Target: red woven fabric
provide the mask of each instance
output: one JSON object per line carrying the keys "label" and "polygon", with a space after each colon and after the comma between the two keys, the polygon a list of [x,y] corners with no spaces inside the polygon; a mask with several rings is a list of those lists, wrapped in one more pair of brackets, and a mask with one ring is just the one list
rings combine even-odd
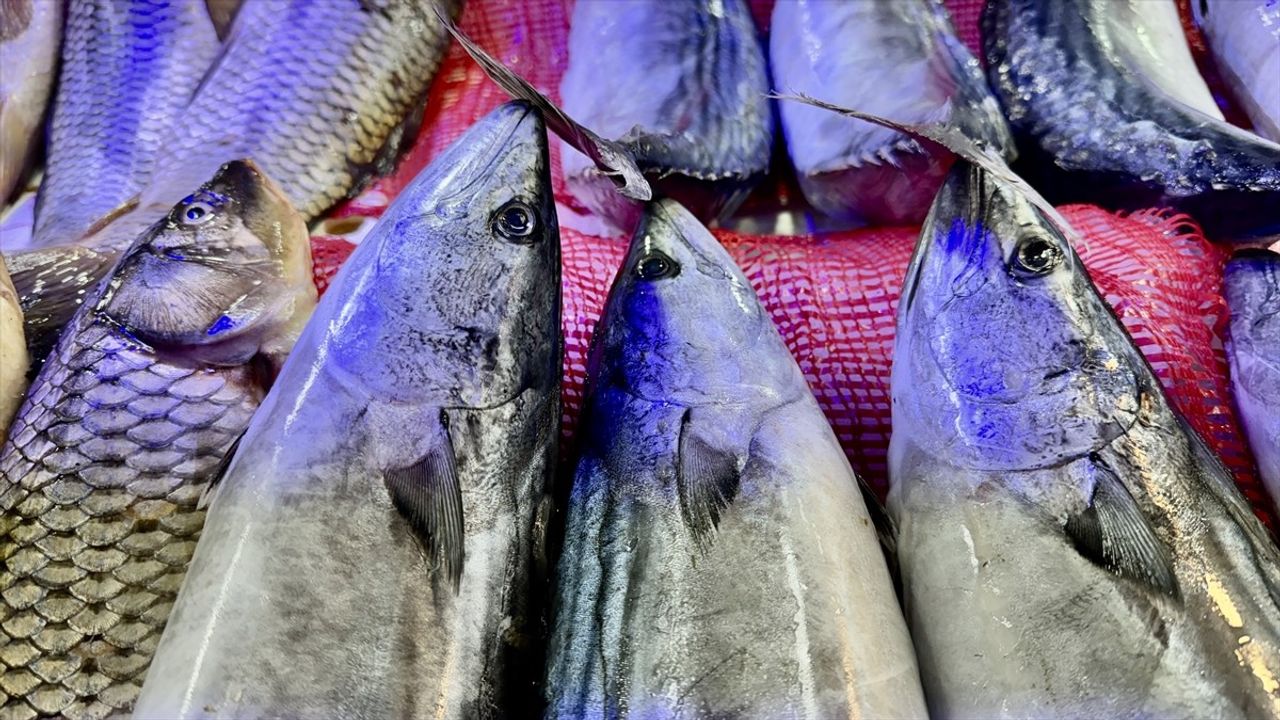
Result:
{"label": "red woven fabric", "polygon": [[[800,364],[856,470],[882,495],[886,488],[886,454],[890,428],[889,378],[897,298],[917,228],[876,228],[812,237],[746,236],[717,231],[758,292]],[[1151,210],[1124,218],[1090,206],[1069,206],[1063,213],[1088,241],[1079,250],[1093,278],[1146,355],[1176,405],[1226,462],[1258,514],[1271,524],[1271,510],[1239,430],[1230,398],[1223,344],[1227,314],[1219,288],[1226,253],[1208,243],[1187,219]],[[572,0],[534,0],[516,5],[499,0],[469,0],[460,25],[471,37],[554,99],[567,59],[565,43]],[[454,45],[433,85],[418,141],[394,175],[379,182],[334,214],[377,216],[408,181],[471,123],[508,98]],[[563,228],[565,368],[565,437],[571,439],[580,406],[589,340],[624,248],[617,238],[597,238]],[[323,288],[351,247],[342,241],[318,238],[315,242],[317,284]],[[981,0],[950,0],[949,4],[966,42],[976,42],[976,19]],[[552,142],[554,186],[561,203],[570,201],[559,174],[559,142]],[[757,19],[766,18],[773,0],[751,0]]]}

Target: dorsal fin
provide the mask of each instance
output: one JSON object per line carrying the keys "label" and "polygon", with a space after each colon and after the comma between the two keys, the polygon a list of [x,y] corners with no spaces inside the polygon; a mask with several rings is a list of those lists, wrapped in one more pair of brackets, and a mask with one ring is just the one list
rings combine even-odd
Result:
{"label": "dorsal fin", "polygon": [[735,453],[719,448],[705,439],[691,420],[691,411],[686,411],[681,424],[676,463],[677,487],[682,517],[699,544],[706,548],[724,512],[737,495],[741,477],[738,458]]}
{"label": "dorsal fin", "polygon": [[422,545],[429,560],[457,592],[464,564],[464,536],[462,499],[453,446],[449,437],[447,416],[442,410],[434,441],[424,456],[406,466],[384,470],[384,480],[394,507],[407,522]]}

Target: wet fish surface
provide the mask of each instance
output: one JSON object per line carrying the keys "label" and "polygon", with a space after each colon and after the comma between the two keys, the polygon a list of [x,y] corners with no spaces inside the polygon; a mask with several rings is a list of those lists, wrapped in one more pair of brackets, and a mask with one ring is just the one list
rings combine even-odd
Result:
{"label": "wet fish surface", "polygon": [[1280,674],[1280,553],[1216,456],[1171,407],[1151,369],[1098,292],[1065,238],[1018,190],[975,166],[958,163],[938,196],[920,237],[900,300],[892,379],[893,417],[888,510],[896,522],[903,599],[933,717],[1186,717],[1257,718],[1280,716],[1280,690],[1270,679]]}
{"label": "wet fish surface", "polygon": [[1275,142],[1280,142],[1280,61],[1280,3],[1275,0],[1205,0],[1191,4],[1209,44],[1218,69],[1251,121],[1257,133]]}
{"label": "wet fish surface", "polygon": [[1224,273],[1224,293],[1231,312],[1230,337],[1227,346],[1234,398],[1262,478],[1276,506],[1280,509],[1280,246],[1270,250],[1260,249],[1243,251],[1229,261]]}
{"label": "wet fish surface", "polygon": [[1161,30],[1159,3],[1107,0],[1013,0],[987,3],[981,20],[989,80],[1018,138],[1023,172],[1049,199],[1058,202],[1086,201],[1126,208],[1168,204],[1192,214],[1215,240],[1246,239],[1280,233],[1280,146],[1202,112],[1208,103],[1175,93],[1174,87],[1193,85],[1184,79],[1168,77],[1170,49],[1144,53],[1134,48],[1176,42],[1185,55],[1185,36]]}
{"label": "wet fish surface", "polygon": [[[80,242],[105,219],[125,211],[147,185],[174,120],[186,105],[219,50],[218,40],[203,3],[186,0],[69,0],[57,98],[52,111],[46,172],[37,197],[34,247]],[[178,195],[120,243],[121,247],[132,242],[141,231],[167,212],[172,204],[213,175],[219,163],[181,189]],[[41,5],[57,5],[40,0]]]}
{"label": "wet fish surface", "polygon": [[570,496],[563,556],[560,560],[547,685],[550,718],[815,717],[926,717],[914,653],[858,482],[798,367],[743,274],[713,236],[677,202],[666,200],[651,206],[634,236],[593,340],[590,392],[580,430],[585,436]]}
{"label": "wet fish surface", "polygon": [[0,74],[0,208],[19,185],[24,171],[43,143],[43,122],[55,76],[63,22],[63,3],[38,0],[2,0],[0,4],[0,65],[5,71]]}
{"label": "wet fish surface", "polygon": [[[860,2],[831,2],[823,0],[781,0],[774,5],[770,31],[770,57],[775,89],[785,93],[799,93],[910,124],[943,123],[957,128],[973,140],[1011,157],[1014,142],[996,100],[992,95],[980,64],[960,41],[944,8],[931,0],[875,0]],[[827,216],[885,224],[921,221],[946,173],[952,156],[894,131],[803,104],[788,102],[779,104],[780,119],[802,191],[809,204]]]}
{"label": "wet fish surface", "polygon": [[[603,137],[624,143],[659,194],[677,198],[706,220],[725,216],[741,203],[752,185],[768,171],[772,141],[772,110],[767,98],[768,82],[765,56],[747,5],[743,0],[582,0],[574,4],[569,36],[569,63],[560,87],[564,111]],[[570,192],[590,210],[620,230],[629,233],[641,216],[642,204],[621,197],[587,157],[566,147],[562,162]]]}
{"label": "wet fish surface", "polygon": [[25,394],[27,369],[29,361],[23,331],[23,318],[17,294],[10,280],[4,261],[0,257],[0,436],[5,433]]}
{"label": "wet fish surface", "polygon": [[558,442],[560,403],[559,239],[543,120],[527,104],[514,101],[481,120],[405,189],[339,272],[212,497],[208,524],[137,707],[139,718],[416,717],[493,718],[530,705],[535,678],[521,675],[541,667],[536,574],[550,505],[548,489]]}
{"label": "wet fish surface", "polygon": [[249,162],[230,163],[147,232],[124,255],[106,283],[78,311],[33,384],[0,452],[0,595],[3,713],[16,717],[96,717],[127,712],[137,694],[203,524],[204,512],[196,503],[217,466],[265,394],[265,384],[297,336],[315,300],[306,227],[275,186]]}

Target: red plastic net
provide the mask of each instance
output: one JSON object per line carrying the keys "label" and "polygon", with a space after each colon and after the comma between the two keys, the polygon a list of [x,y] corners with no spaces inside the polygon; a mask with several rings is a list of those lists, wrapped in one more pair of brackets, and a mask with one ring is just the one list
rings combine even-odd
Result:
{"label": "red plastic net", "polygon": [[[752,236],[716,231],[751,281],[789,345],[856,470],[882,495],[887,488],[886,459],[890,428],[889,378],[897,301],[905,269],[918,232],[917,228],[874,228],[808,237]],[[1089,206],[1067,206],[1062,212],[1087,240],[1079,251],[1093,278],[1153,366],[1175,404],[1223,458],[1259,515],[1272,524],[1269,501],[1258,480],[1231,405],[1223,341],[1228,316],[1219,286],[1227,253],[1207,242],[1187,218],[1153,210],[1123,217]],[[463,31],[555,100],[567,59],[565,47],[572,0],[533,0],[519,4],[496,0],[469,0],[460,23]],[[397,171],[334,213],[338,217],[375,216],[437,154],[478,118],[508,98],[454,44],[434,82],[419,138]],[[589,341],[625,247],[619,239],[590,236],[562,228],[565,342],[564,435],[571,439],[581,403]],[[317,285],[322,289],[352,247],[343,240],[315,239]],[[976,43],[979,0],[949,2],[965,42]],[[559,201],[571,203],[559,173],[559,142],[552,142],[553,180]],[[756,19],[766,21],[773,0],[752,0]]]}

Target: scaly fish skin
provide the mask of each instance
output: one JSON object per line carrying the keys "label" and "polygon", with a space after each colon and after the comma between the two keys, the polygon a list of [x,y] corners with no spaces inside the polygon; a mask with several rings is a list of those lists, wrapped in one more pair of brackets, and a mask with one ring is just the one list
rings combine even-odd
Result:
{"label": "scaly fish skin", "polygon": [[1170,93],[1171,80],[1155,74],[1156,64],[1126,49],[1152,40],[1141,6],[1115,0],[1011,0],[986,4],[983,17],[983,38],[989,79],[1017,136],[1030,178],[1054,201],[1094,201],[1112,208],[1170,204],[1191,213],[1214,239],[1250,238],[1280,233],[1280,146],[1194,109]]}
{"label": "scaly fish skin", "polygon": [[1244,251],[1227,263],[1224,278],[1224,291],[1231,313],[1230,338],[1227,344],[1235,402],[1265,485],[1276,505],[1280,509],[1280,249]]}
{"label": "scaly fish skin", "polygon": [[43,143],[44,117],[54,79],[63,24],[63,3],[38,0],[8,0],[0,3],[0,66],[5,69],[0,75],[0,208],[16,188],[28,163]]}
{"label": "scaly fish skin", "polygon": [[618,274],[593,342],[590,395],[582,424],[583,450],[571,490],[564,553],[560,561],[547,686],[550,718],[843,717],[926,717],[915,658],[879,545],[848,461],[772,321],[729,255],[691,213],[667,199],[650,207]]}
{"label": "scaly fish skin", "polygon": [[559,240],[543,120],[527,104],[515,101],[483,118],[407,187],[342,268],[213,494],[205,532],[136,709],[139,718],[413,717],[496,718],[530,707],[540,662],[538,608],[545,589],[532,581],[550,507],[548,489],[558,441],[560,410]]}
{"label": "scaly fish skin", "polygon": [[12,284],[4,260],[0,257],[0,436],[4,435],[24,396],[27,385],[26,376],[29,363],[23,328],[23,317],[17,294]]}
{"label": "scaly fish skin", "polygon": [[1171,408],[1149,366],[1096,290],[1064,237],[1014,188],[969,164],[956,164],[923,229],[900,302],[895,346],[889,509],[899,528],[897,547],[905,605],[933,717],[1280,717],[1280,688],[1268,679],[1280,676],[1280,554],[1216,457]]}
{"label": "scaly fish skin", "polygon": [[273,186],[249,163],[232,163],[146,234],[124,256],[105,285],[76,315],[30,389],[0,453],[0,554],[6,561],[0,576],[0,658],[6,668],[0,680],[6,715],[87,717],[126,712],[136,696],[204,521],[196,502],[224,453],[246,426],[263,393],[263,363],[280,361],[314,303],[306,226]]}
{"label": "scaly fish skin", "polygon": [[[182,112],[220,47],[203,2],[184,0],[69,0],[57,98],[53,107],[46,171],[37,199],[34,247],[80,242],[105,218],[123,210],[147,185],[175,118]],[[140,231],[164,215],[175,201],[212,176],[218,164],[177,191],[181,193],[134,230],[120,239],[117,249],[131,243]],[[37,0],[42,5],[58,4]]]}

